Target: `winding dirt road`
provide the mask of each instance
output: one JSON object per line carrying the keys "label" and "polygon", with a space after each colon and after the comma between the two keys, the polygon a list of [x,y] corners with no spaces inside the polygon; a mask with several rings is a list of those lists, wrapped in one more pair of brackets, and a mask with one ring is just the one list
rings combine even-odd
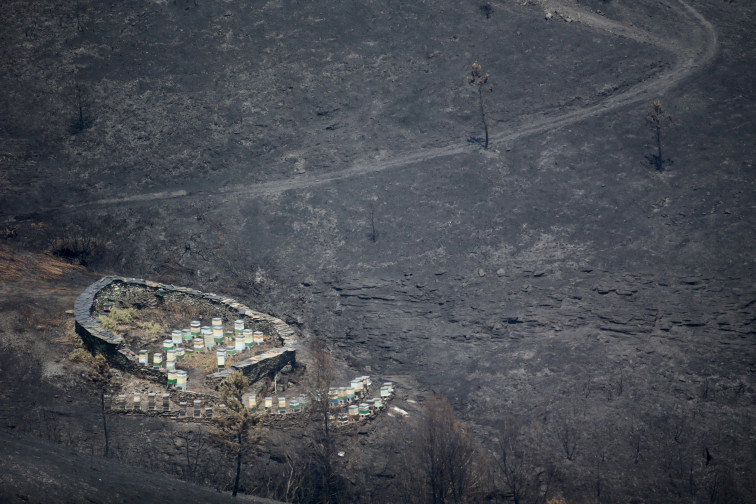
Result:
{"label": "winding dirt road", "polygon": [[[717,52],[718,44],[717,35],[713,25],[692,7],[682,0],[665,1],[688,27],[683,39],[668,39],[633,26],[611,20],[581,8],[569,0],[542,0],[541,4],[546,12],[554,12],[597,30],[604,31],[616,36],[654,45],[677,55],[677,59],[671,68],[620,93],[612,95],[593,105],[552,116],[540,114],[523,118],[516,127],[490,136],[494,145],[513,141],[523,137],[571,125],[587,118],[610,112],[621,107],[653,99],[688,78],[711,62]],[[193,192],[182,190],[138,194],[122,197],[75,203],[41,211],[62,211],[143,202],[150,202],[200,196],[219,196],[223,195],[250,196],[269,195],[327,184],[340,180],[390,169],[409,166],[417,163],[472,151],[480,148],[467,142],[459,142],[446,146],[396,154],[393,158],[377,161],[363,160],[343,169],[325,174],[299,176],[250,185],[233,185],[205,191]]]}

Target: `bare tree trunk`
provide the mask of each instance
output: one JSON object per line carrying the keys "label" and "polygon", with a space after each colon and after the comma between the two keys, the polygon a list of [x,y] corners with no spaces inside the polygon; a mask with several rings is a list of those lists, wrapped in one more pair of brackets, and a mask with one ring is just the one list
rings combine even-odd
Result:
{"label": "bare tree trunk", "polygon": [[84,130],[83,102],[82,104],[82,93],[79,85],[77,81],[76,88],[76,96],[78,112],[79,117],[78,120],[78,126],[80,130]]}
{"label": "bare tree trunk", "polygon": [[101,394],[101,410],[103,425],[103,429],[105,442],[104,453],[104,457],[108,458],[109,454],[109,440],[107,424],[107,417],[105,411],[104,394]]}
{"label": "bare tree trunk", "polygon": [[485,138],[484,149],[488,150],[489,140],[489,134],[485,114],[483,102],[482,89],[481,87],[478,87],[479,95],[479,101],[481,116],[485,132]]}
{"label": "bare tree trunk", "polygon": [[85,31],[82,28],[80,16],[80,7],[79,0],[76,0],[75,7],[75,12],[77,28],[77,31],[81,32]]}
{"label": "bare tree trunk", "polygon": [[316,340],[311,343],[312,347],[313,365],[310,373],[309,393],[312,406],[313,420],[314,458],[315,466],[320,475],[319,502],[326,503],[331,502],[334,494],[334,480],[335,476],[333,464],[334,448],[329,418],[330,409],[329,402],[329,390],[336,379],[336,375],[332,360],[322,341]]}
{"label": "bare tree trunk", "polygon": [[[197,442],[194,460],[194,464],[189,467],[191,467],[190,472],[191,481],[194,482],[196,481],[196,476],[200,461],[201,456],[204,449],[204,442],[202,428],[200,427],[197,433]],[[188,450],[187,452],[187,458],[188,456]]]}
{"label": "bare tree trunk", "polygon": [[239,443],[239,448],[237,453],[236,462],[236,474],[232,496],[236,496],[238,492],[239,485],[242,460],[243,450],[244,444],[243,446],[242,434],[240,433],[237,438],[237,442]]}
{"label": "bare tree trunk", "polygon": [[648,119],[650,123],[655,129],[656,133],[657,151],[657,155],[655,160],[657,169],[659,171],[663,170],[664,164],[661,141],[661,132],[662,126],[665,120],[672,122],[671,118],[669,118],[664,110],[660,101],[658,100],[654,100],[647,114]]}
{"label": "bare tree trunk", "polygon": [[331,502],[332,489],[333,485],[332,479],[333,475],[332,464],[332,447],[330,438],[326,434],[326,438],[324,439],[322,465],[322,479],[321,483],[322,487],[322,504],[328,504]]}
{"label": "bare tree trunk", "polygon": [[375,243],[377,238],[374,219],[374,208],[371,204],[370,214],[371,234],[370,233],[371,241]]}
{"label": "bare tree trunk", "polygon": [[454,417],[453,409],[443,396],[434,396],[426,401],[423,417],[416,427],[410,457],[417,468],[409,468],[410,472],[416,470],[419,477],[415,492],[421,492],[424,485],[428,500],[434,504],[443,504],[475,501],[475,497],[479,497],[481,475],[480,470],[478,449],[471,434],[465,430],[463,424]]}

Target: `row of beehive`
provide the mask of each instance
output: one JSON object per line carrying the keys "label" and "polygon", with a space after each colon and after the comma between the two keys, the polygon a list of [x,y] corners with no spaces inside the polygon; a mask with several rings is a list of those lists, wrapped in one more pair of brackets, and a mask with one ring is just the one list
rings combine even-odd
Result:
{"label": "row of beehive", "polygon": [[[329,404],[333,407],[339,407],[352,402],[357,399],[366,395],[368,389],[372,384],[369,376],[362,376],[356,378],[351,381],[350,386],[334,387],[329,388],[328,395]],[[380,390],[380,398],[385,399],[393,393],[393,386],[392,382],[385,382]]]}
{"label": "row of beehive", "polygon": [[[135,392],[129,396],[125,394],[120,394],[114,399],[109,395],[104,395],[104,407],[106,411],[160,411],[171,412],[170,393],[162,393],[159,399],[157,393],[151,392],[144,394],[140,392]],[[379,411],[384,407],[385,401],[389,399],[393,393],[393,385],[387,381],[381,389],[381,395],[355,404],[347,404],[348,408],[347,413],[340,413],[339,420],[352,420],[366,416]],[[278,398],[274,409],[274,398],[270,396],[264,398],[259,412],[264,413],[292,414],[301,412],[307,408],[309,402],[307,395],[301,394],[297,399],[289,399],[283,396]],[[193,400],[193,408],[189,408],[186,402],[179,402],[179,418],[188,416],[198,418],[212,416],[213,406],[207,406],[203,409],[201,400]],[[258,406],[257,397],[250,394],[247,398],[247,406],[253,411],[258,413]],[[359,394],[353,398],[359,399],[364,398],[365,394]],[[221,410],[225,409],[225,405],[221,404],[217,406]],[[334,404],[341,407],[346,401]],[[147,398],[146,406],[144,402],[145,394]],[[187,414],[188,409],[192,410]]]}
{"label": "row of beehive", "polygon": [[[157,411],[168,412],[172,411],[170,400],[170,394],[166,393],[162,394],[158,403],[157,394],[152,392],[146,394],[147,398],[147,402],[145,406],[143,399],[143,394],[136,392],[129,397],[125,394],[116,395],[115,403],[110,395],[104,395],[104,409],[107,411]],[[202,408],[202,400],[194,400],[192,406],[188,406],[187,402],[179,402],[178,415],[180,419],[188,416],[196,418],[211,418],[213,413],[213,405]],[[225,405],[219,403],[218,410],[225,410]]]}

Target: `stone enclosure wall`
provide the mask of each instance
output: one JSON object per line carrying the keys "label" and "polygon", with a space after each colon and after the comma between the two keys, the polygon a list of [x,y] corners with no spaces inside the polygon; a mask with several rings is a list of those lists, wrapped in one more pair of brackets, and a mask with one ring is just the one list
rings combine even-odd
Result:
{"label": "stone enclosure wall", "polygon": [[145,367],[139,365],[137,354],[128,347],[122,337],[102,328],[99,319],[95,318],[96,307],[102,305],[102,292],[127,292],[131,290],[149,290],[166,299],[190,297],[221,308],[225,311],[253,326],[264,328],[265,333],[279,342],[279,346],[235,364],[226,370],[208,375],[207,379],[209,383],[217,385],[230,373],[239,368],[252,383],[266,376],[271,376],[288,364],[294,364],[298,345],[295,331],[280,319],[253,310],[232,299],[188,288],[133,278],[107,276],[90,285],[77,299],[74,306],[75,326],[76,331],[90,351],[103,354],[109,362],[128,372],[167,385],[167,372],[163,369],[154,369],[150,366]]}

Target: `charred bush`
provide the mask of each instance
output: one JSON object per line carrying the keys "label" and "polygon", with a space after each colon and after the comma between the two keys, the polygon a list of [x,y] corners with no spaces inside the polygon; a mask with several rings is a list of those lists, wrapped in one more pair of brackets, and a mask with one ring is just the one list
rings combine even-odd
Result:
{"label": "charred bush", "polygon": [[3,233],[3,237],[6,239],[13,239],[17,237],[18,233],[18,228],[14,225],[10,224],[6,224]]}
{"label": "charred bush", "polygon": [[62,236],[55,236],[50,238],[48,250],[54,255],[76,264],[87,266],[98,256],[101,251],[101,247],[100,240],[90,234],[86,234],[79,230],[64,233]]}

